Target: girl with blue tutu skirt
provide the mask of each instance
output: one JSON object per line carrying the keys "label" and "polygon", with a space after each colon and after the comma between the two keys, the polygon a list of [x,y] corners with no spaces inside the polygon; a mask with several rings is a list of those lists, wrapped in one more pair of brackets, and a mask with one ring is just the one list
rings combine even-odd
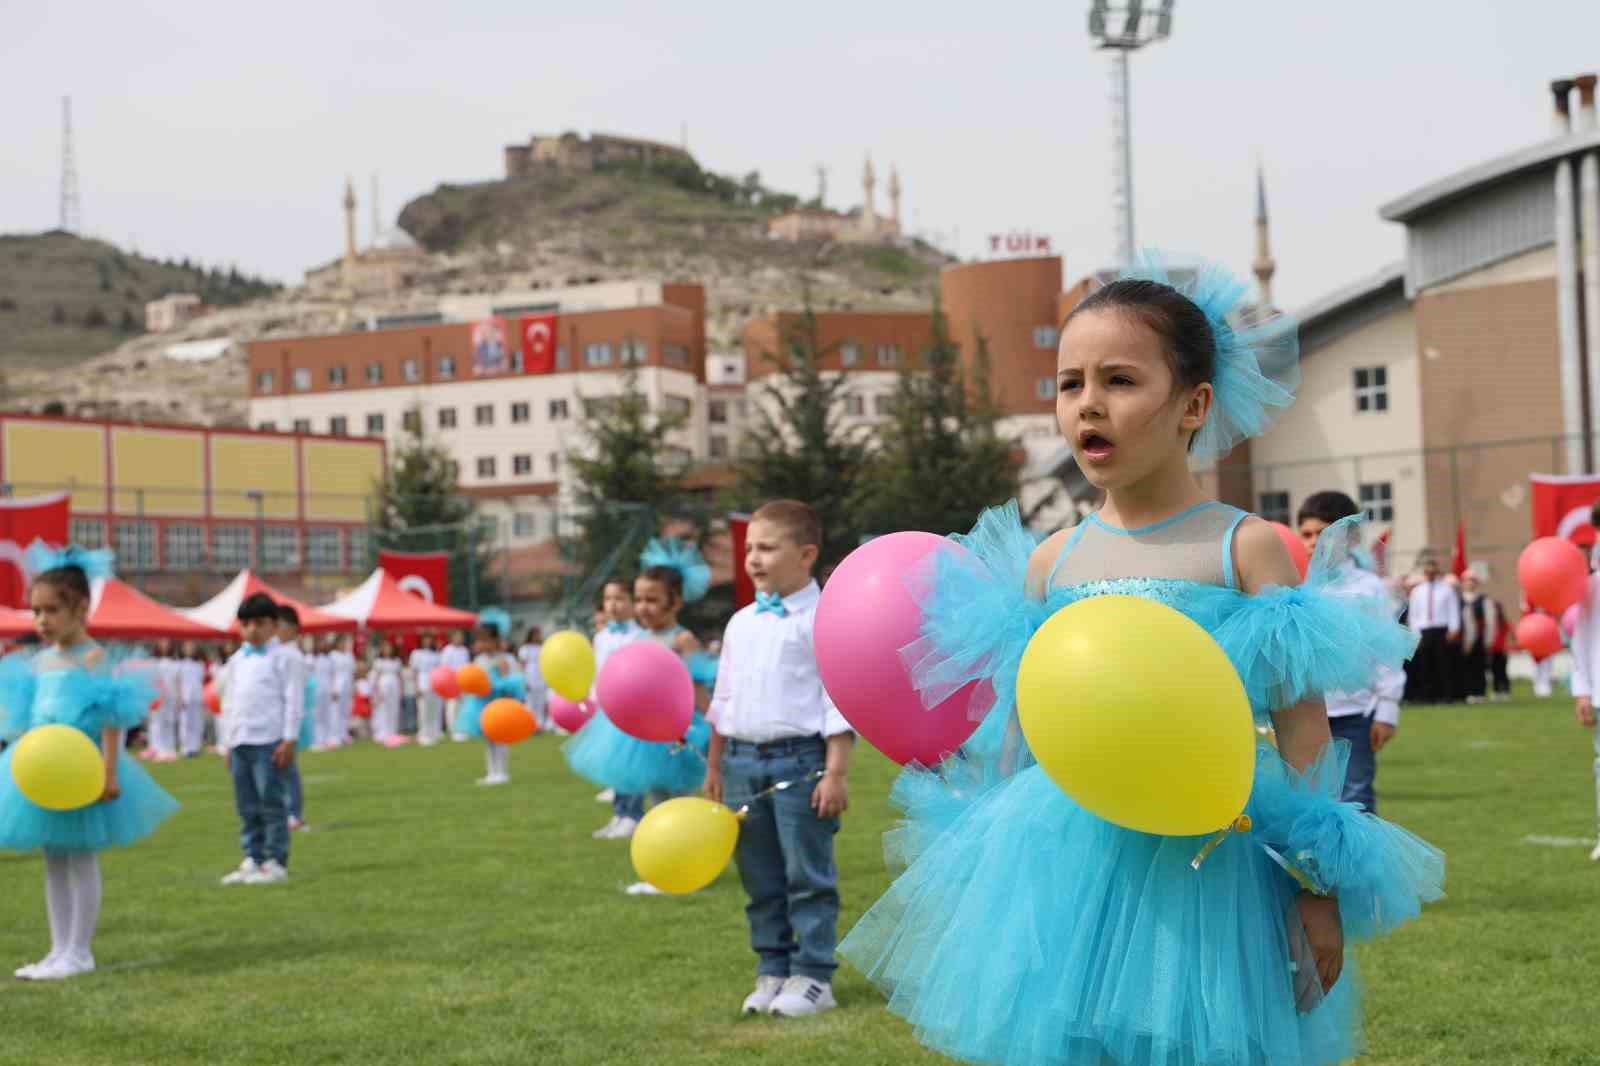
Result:
{"label": "girl with blue tutu skirt", "polygon": [[[967,553],[940,553],[916,583],[923,609],[922,637],[901,653],[927,707],[976,681],[991,703],[967,746],[938,768],[907,767],[893,789],[906,817],[886,841],[886,855],[904,870],[841,944],[840,952],[879,985],[925,1045],[959,1060],[1013,1066],[1312,1066],[1347,1060],[1363,1047],[1358,980],[1344,942],[1373,938],[1415,917],[1443,888],[1443,855],[1422,840],[1339,799],[1347,750],[1331,742],[1321,692],[1364,688],[1377,668],[1402,664],[1415,647],[1385,601],[1363,599],[1340,584],[1361,533],[1353,517],[1328,529],[1304,582],[1268,523],[1204,496],[1188,464],[1213,460],[1264,429],[1291,400],[1298,355],[1294,323],[1283,316],[1250,317],[1244,284],[1211,267],[1169,274],[1156,260],[1087,296],[1065,320],[1058,355],[1058,422],[1086,477],[1106,495],[1100,510],[1039,544],[1020,524],[1015,504],[986,513],[962,543]],[[1194,867],[1209,838],[1157,836],[1119,827],[1079,807],[1033,761],[1014,714],[1018,666],[1032,633],[1056,610],[1084,598],[1110,594],[1142,596],[1178,610],[1208,630],[1236,666],[1263,734],[1247,813],[1253,830],[1228,834]]]}
{"label": "girl with blue tutu skirt", "polygon": [[37,806],[19,791],[12,773],[15,743],[0,756],[0,849],[44,851],[47,911],[52,947],[43,960],[14,971],[18,979],[56,980],[92,972],[96,967],[91,948],[101,906],[101,879],[97,853],[105,848],[130,845],[150,835],[179,806],[122,747],[122,732],[142,721],[159,692],[151,671],[116,670],[84,629],[91,599],[90,577],[110,576],[110,551],[88,552],[74,547],[55,552],[36,542],[27,553],[28,568],[35,574],[29,598],[42,647],[30,655],[18,652],[0,661],[0,736],[13,742],[35,727],[61,723],[83,732],[100,747],[105,763],[105,787],[98,802],[65,812]]}
{"label": "girl with blue tutu skirt", "polygon": [[466,737],[483,740],[486,752],[486,775],[475,782],[482,786],[497,786],[509,783],[508,757],[509,746],[486,739],[482,731],[481,716],[488,704],[500,698],[525,699],[525,685],[518,663],[505,653],[502,631],[505,622],[486,611],[481,615],[473,636],[474,662],[485,670],[491,681],[491,692],[486,696],[462,693],[454,727],[455,731]]}
{"label": "girl with blue tutu skirt", "polygon": [[302,753],[312,750],[315,742],[319,685],[312,667],[300,643],[300,622],[298,610],[290,604],[280,603],[277,608],[276,642],[272,647],[272,653],[284,656],[289,660],[291,671],[302,679],[304,695],[303,712],[292,760],[286,773],[288,818],[290,832],[307,830],[304,814],[304,790],[299,758]]}

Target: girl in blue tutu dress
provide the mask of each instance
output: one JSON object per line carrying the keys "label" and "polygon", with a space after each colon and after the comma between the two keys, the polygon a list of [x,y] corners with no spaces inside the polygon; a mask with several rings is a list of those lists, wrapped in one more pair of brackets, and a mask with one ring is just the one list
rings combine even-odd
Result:
{"label": "girl in blue tutu dress", "polygon": [[599,708],[588,724],[562,747],[570,768],[587,780],[616,792],[616,822],[601,839],[626,838],[643,815],[647,795],[663,798],[697,791],[704,778],[711,729],[701,713],[715,679],[715,659],[705,654],[700,641],[677,621],[684,604],[699,601],[709,588],[710,568],[696,548],[684,542],[669,538],[651,541],[639,558],[643,569],[634,584],[634,620],[641,629],[633,639],[661,643],[684,658],[696,683],[696,710],[682,743],[648,742],[623,733]]}
{"label": "girl in blue tutu dress", "polygon": [[[1371,938],[1409,920],[1442,891],[1443,855],[1406,831],[1338,801],[1346,752],[1331,742],[1321,692],[1364,688],[1378,666],[1402,664],[1415,644],[1384,602],[1362,600],[1339,586],[1344,562],[1360,539],[1352,518],[1325,533],[1305,583],[1269,524],[1203,495],[1188,463],[1214,459],[1263,429],[1290,400],[1298,346],[1291,320],[1248,317],[1245,285],[1210,267],[1175,277],[1151,263],[1085,298],[1064,324],[1058,357],[1058,422],[1087,478],[1106,495],[1101,510],[1039,544],[1019,523],[1015,504],[985,514],[962,542],[968,553],[939,553],[923,590],[923,636],[902,654],[928,707],[977,680],[993,703],[968,745],[936,770],[908,766],[893,790],[907,816],[885,850],[904,870],[841,944],[840,952],[879,985],[926,1046],[963,1061],[1021,1066],[1309,1066],[1341,1062],[1362,1049],[1359,988],[1344,942]],[[1032,760],[1014,714],[1017,669],[1030,636],[1053,612],[1079,599],[1106,594],[1137,595],[1171,606],[1207,628],[1239,671],[1263,734],[1249,805],[1252,831],[1230,833],[1195,867],[1208,838],[1155,836],[1115,826],[1077,805]]]}
{"label": "girl in blue tutu dress", "polygon": [[474,662],[488,673],[492,689],[486,697],[463,693],[454,727],[457,732],[467,737],[484,740],[486,754],[486,775],[475,782],[483,787],[509,784],[509,746],[486,739],[482,731],[481,718],[484,708],[497,699],[509,698],[521,701],[526,697],[525,685],[518,663],[505,652],[502,631],[509,628],[509,618],[495,608],[481,613],[473,638]]}
{"label": "girl in blue tutu dress", "polygon": [[60,811],[38,807],[20,792],[11,773],[15,743],[0,756],[0,849],[44,850],[47,912],[52,948],[42,961],[15,970],[18,979],[57,980],[94,971],[91,947],[101,905],[101,879],[97,853],[105,848],[132,844],[150,835],[179,806],[122,747],[122,731],[143,721],[158,692],[151,672],[114,671],[104,651],[84,631],[91,598],[90,577],[110,576],[110,553],[70,548],[55,552],[37,543],[27,553],[28,568],[35,574],[29,598],[42,647],[30,657],[19,652],[0,660],[0,737],[14,741],[35,727],[59,723],[83,732],[99,745],[105,760],[105,788],[99,800],[78,810]]}

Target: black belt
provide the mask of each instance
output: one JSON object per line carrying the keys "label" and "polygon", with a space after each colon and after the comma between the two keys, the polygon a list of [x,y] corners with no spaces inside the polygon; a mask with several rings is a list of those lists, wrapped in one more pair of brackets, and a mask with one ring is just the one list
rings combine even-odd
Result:
{"label": "black belt", "polygon": [[813,751],[826,745],[824,739],[819,733],[800,737],[789,737],[761,743],[746,741],[734,738],[726,738],[724,750],[731,754],[754,754],[760,757],[769,757]]}

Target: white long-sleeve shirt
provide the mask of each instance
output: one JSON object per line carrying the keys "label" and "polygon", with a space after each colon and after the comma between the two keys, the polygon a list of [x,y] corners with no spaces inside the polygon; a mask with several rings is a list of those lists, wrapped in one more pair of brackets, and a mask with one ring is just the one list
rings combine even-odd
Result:
{"label": "white long-sleeve shirt", "polygon": [[304,662],[297,650],[260,648],[245,644],[227,662],[222,743],[227,749],[242,745],[275,744],[297,740],[304,711]]}
{"label": "white long-sleeve shirt", "polygon": [[1445,628],[1450,635],[1459,634],[1462,624],[1460,599],[1455,589],[1441,579],[1419,583],[1409,594],[1408,627],[1418,633],[1435,628]]}
{"label": "white long-sleeve shirt", "polygon": [[414,679],[417,693],[425,697],[433,696],[433,692],[430,681],[433,670],[440,665],[440,654],[438,650],[418,647],[411,652],[408,661],[408,668]]}
{"label": "white long-sleeve shirt", "polygon": [[[1324,694],[1328,717],[1342,717],[1356,715],[1372,715],[1375,720],[1395,727],[1399,725],[1401,701],[1403,697],[1406,679],[1403,671],[1381,664],[1375,671],[1372,681],[1366,688],[1352,692],[1332,692]],[[1337,586],[1340,594],[1387,599],[1390,594],[1379,576],[1348,562]]]}
{"label": "white long-sleeve shirt", "polygon": [[197,707],[201,704],[206,676],[206,664],[198,659],[185,659],[180,662],[179,675],[179,697],[181,705],[187,707]]}
{"label": "white long-sleeve shirt", "polygon": [[1595,685],[1600,679],[1600,573],[1589,576],[1584,598],[1580,603],[1579,617],[1571,640],[1572,670],[1570,680],[1571,692],[1576,697],[1595,697]]}
{"label": "white long-sleeve shirt", "polygon": [[721,735],[755,743],[805,736],[831,737],[853,729],[824,690],[817,667],[813,636],[816,609],[821,593],[815,581],[783,599],[786,615],[757,610],[757,604],[748,605],[735,614],[725,630],[715,691],[706,717]]}

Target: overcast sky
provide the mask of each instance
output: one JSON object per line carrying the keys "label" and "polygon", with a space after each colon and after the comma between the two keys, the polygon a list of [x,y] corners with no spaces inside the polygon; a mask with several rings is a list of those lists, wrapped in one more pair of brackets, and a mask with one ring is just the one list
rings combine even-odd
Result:
{"label": "overcast sky", "polygon": [[[380,172],[385,220],[434,184],[498,178],[502,145],[542,132],[606,130],[677,142],[683,129],[701,165],[736,175],[756,168],[769,185],[811,195],[818,162],[828,167],[831,206],[859,203],[861,162],[869,151],[879,171],[880,210],[889,163],[900,167],[906,223],[974,257],[989,234],[1026,229],[1051,235],[1072,279],[1112,256],[1109,65],[1086,40],[1087,1],[689,3],[385,3],[357,0],[263,4],[8,2],[0,13],[0,233],[50,229],[58,216],[61,95],[71,95],[83,216],[88,232],[156,256],[191,256],[289,280],[341,250],[340,194],[346,173],[357,176],[362,240],[367,240],[369,175]],[[1252,255],[1253,161],[1259,152],[1267,174],[1280,303],[1294,308],[1401,256],[1402,231],[1377,219],[1378,206],[1440,176],[1548,136],[1550,78],[1600,68],[1600,4],[1590,0],[1343,0],[1179,0],[1173,37],[1134,56],[1134,136],[1138,243],[1206,255],[1246,270]]]}

